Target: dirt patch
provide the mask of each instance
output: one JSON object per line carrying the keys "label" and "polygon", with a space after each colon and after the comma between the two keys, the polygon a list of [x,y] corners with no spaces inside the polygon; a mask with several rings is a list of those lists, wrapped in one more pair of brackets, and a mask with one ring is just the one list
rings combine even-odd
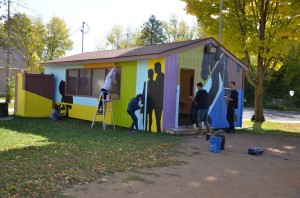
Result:
{"label": "dirt patch", "polygon": [[[209,142],[202,138],[195,138],[195,136],[183,137],[184,141],[177,147],[177,158],[186,162],[186,165],[148,169],[144,169],[107,176],[99,180],[89,184],[77,186],[73,188],[64,190],[62,193],[73,197],[83,198],[92,198],[96,197],[107,198],[125,198],[136,197],[151,198],[155,197],[166,198],[197,197],[250,198],[257,197],[261,198],[280,197],[299,198],[300,194],[300,137],[276,137],[246,134],[225,134],[226,140],[225,149],[219,153],[213,153],[209,151]],[[254,156],[247,154],[248,148],[255,146],[263,148],[264,152],[262,156]]]}

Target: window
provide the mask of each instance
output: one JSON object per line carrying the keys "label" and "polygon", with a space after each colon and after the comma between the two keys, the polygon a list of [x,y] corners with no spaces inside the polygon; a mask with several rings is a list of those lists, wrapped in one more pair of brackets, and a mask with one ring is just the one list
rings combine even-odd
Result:
{"label": "window", "polygon": [[101,88],[103,86],[106,74],[105,70],[107,69],[93,69],[93,73],[92,78],[93,82],[92,83],[92,97],[99,97]]}
{"label": "window", "polygon": [[79,78],[78,87],[78,95],[90,95],[91,89],[90,90],[91,85],[90,81],[91,77],[91,70],[83,69],[78,70],[79,74],[78,73]]}
{"label": "window", "polygon": [[[66,76],[66,95],[78,96],[93,97],[97,98],[100,94],[100,91],[104,83],[105,77],[108,73],[110,69],[104,68],[98,68],[94,69],[67,69]],[[116,98],[119,98],[120,94],[121,69],[119,67],[116,74],[116,77],[112,84],[112,86],[110,90],[110,93],[116,95]]]}
{"label": "window", "polygon": [[78,74],[77,70],[67,70],[66,87],[66,93],[70,95],[77,95],[77,91],[76,93],[77,87],[77,72]]}

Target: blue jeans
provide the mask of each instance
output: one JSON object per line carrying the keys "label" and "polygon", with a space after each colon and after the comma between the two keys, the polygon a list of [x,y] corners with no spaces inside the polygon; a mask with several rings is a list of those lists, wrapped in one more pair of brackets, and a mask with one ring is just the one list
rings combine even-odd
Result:
{"label": "blue jeans", "polygon": [[197,110],[197,120],[198,122],[202,122],[206,123],[207,121],[208,113],[208,109],[200,109],[202,110]]}
{"label": "blue jeans", "polygon": [[135,125],[136,130],[138,130],[138,119],[135,114],[135,112],[128,111],[127,113],[130,115],[133,121],[133,123],[131,125],[130,130],[134,130],[133,129]]}

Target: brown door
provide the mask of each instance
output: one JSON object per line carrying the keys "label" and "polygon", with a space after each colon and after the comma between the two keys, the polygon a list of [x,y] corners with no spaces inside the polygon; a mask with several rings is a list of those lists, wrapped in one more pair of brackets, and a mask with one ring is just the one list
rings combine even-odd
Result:
{"label": "brown door", "polygon": [[189,120],[189,113],[191,108],[192,102],[189,98],[190,95],[194,96],[194,90],[195,88],[194,83],[195,70],[193,69],[181,69],[180,72],[180,86],[179,105],[179,116],[178,125],[187,125]]}

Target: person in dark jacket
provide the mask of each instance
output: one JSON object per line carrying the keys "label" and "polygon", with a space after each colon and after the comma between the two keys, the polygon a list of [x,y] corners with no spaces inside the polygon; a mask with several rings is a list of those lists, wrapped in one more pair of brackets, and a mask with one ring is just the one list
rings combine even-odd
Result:
{"label": "person in dark jacket", "polygon": [[225,100],[229,101],[228,102],[227,110],[227,114],[226,117],[229,124],[229,129],[225,132],[230,133],[234,133],[235,131],[234,123],[234,119],[235,109],[239,108],[238,107],[238,92],[235,87],[235,82],[233,81],[230,82],[230,87],[231,91],[230,96],[224,96]]}
{"label": "person in dark jacket", "polygon": [[138,126],[138,119],[136,115],[135,116],[135,111],[140,109],[143,105],[144,104],[140,104],[140,100],[141,102],[143,98],[143,96],[142,94],[138,94],[137,96],[131,99],[128,105],[127,112],[131,117],[133,121],[129,130],[129,133],[135,132],[134,131],[134,126],[136,130],[135,131],[139,131]]}
{"label": "person in dark jacket", "polygon": [[195,97],[191,96],[190,97],[191,100],[196,103],[196,106],[195,106],[197,114],[197,118],[199,133],[199,134],[197,137],[203,138],[202,123],[203,122],[207,130],[207,134],[210,134],[209,127],[209,123],[207,119],[208,117],[208,112],[209,108],[208,103],[208,95],[207,91],[203,88],[203,84],[200,82],[198,83],[197,84],[197,88],[198,90]]}

